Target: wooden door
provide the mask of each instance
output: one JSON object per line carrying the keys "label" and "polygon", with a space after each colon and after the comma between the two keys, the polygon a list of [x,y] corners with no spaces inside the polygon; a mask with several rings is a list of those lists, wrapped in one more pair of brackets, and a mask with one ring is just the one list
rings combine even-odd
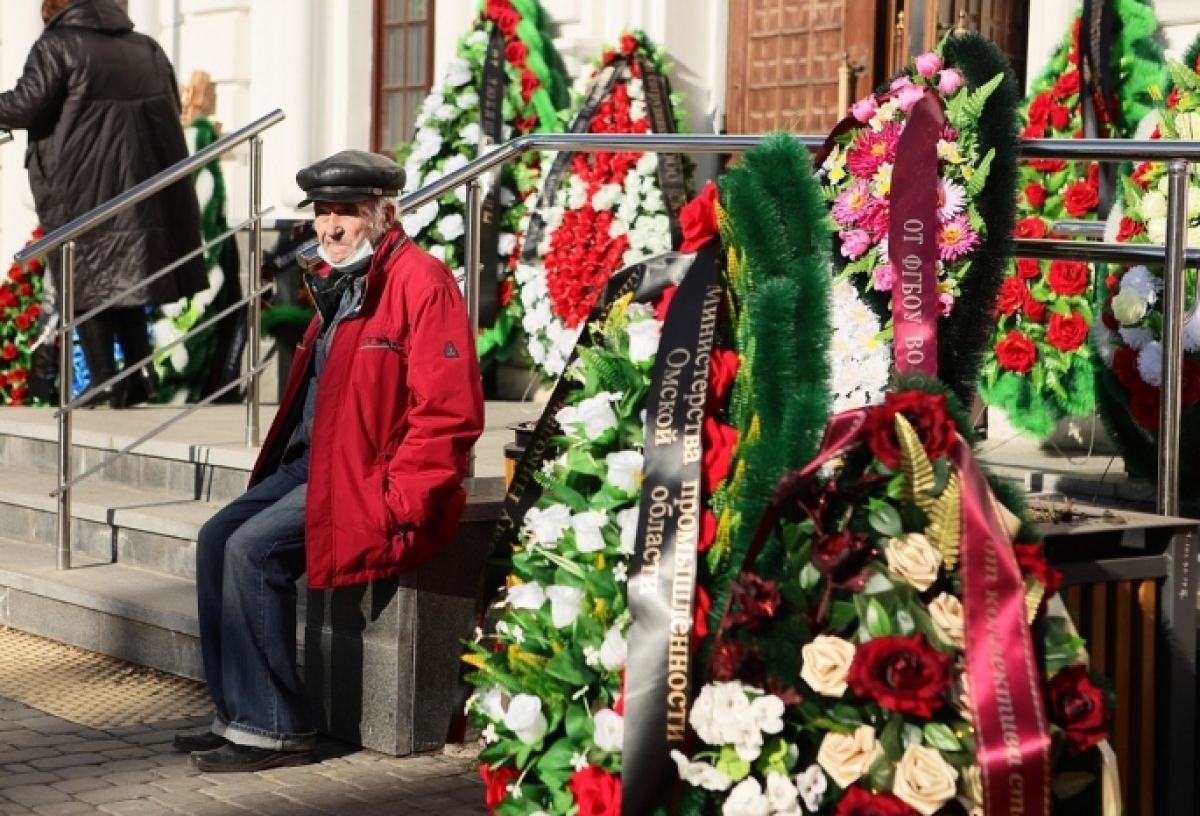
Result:
{"label": "wooden door", "polygon": [[1012,64],[1020,87],[1024,86],[1028,36],[1029,0],[881,0],[880,14],[885,18],[887,31],[883,47],[889,76],[916,56],[932,49],[949,30],[974,30],[996,43]]}
{"label": "wooden door", "polygon": [[877,0],[731,0],[725,131],[732,133],[762,133],[782,128],[805,134],[827,133],[846,113],[839,108],[839,69],[845,58],[856,68],[850,90],[851,102],[871,89],[876,73]]}

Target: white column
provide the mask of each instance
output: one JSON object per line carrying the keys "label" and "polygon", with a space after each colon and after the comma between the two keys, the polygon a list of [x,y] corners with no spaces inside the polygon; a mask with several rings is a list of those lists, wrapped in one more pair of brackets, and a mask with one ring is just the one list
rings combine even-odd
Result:
{"label": "white column", "polygon": [[129,0],[128,7],[128,14],[133,21],[136,30],[159,41],[166,52],[170,53],[170,43],[162,43],[161,38],[162,31],[161,14],[161,5],[160,0]]}
{"label": "white column", "polygon": [[315,112],[320,138],[314,146],[321,157],[346,149],[369,150],[372,109],[373,43],[373,10],[371,0],[327,0],[320,5],[317,29],[324,34],[325,46],[321,50],[321,64],[318,68],[319,85],[315,89]]}
{"label": "white column", "polygon": [[434,60],[432,80],[434,85],[440,83],[449,62],[456,54],[458,38],[467,33],[476,17],[478,5],[476,0],[436,0],[434,11]]}
{"label": "white column", "polygon": [[[0,147],[0,274],[7,269],[13,254],[23,246],[38,222],[24,164],[24,156],[27,140],[25,131],[16,131],[14,141]],[[3,79],[3,91],[11,90],[20,75],[31,47],[44,30],[38,3],[0,3],[0,75]]]}
{"label": "white column", "polygon": [[1060,45],[1064,42],[1068,32],[1070,23],[1079,6],[1078,0],[1040,0],[1030,4],[1029,32],[1027,49],[1026,92],[1051,60]]}

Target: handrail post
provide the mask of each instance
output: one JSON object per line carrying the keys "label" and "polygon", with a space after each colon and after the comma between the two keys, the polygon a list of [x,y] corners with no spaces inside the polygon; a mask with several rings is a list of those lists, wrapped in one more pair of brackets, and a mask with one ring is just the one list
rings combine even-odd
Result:
{"label": "handrail post", "polygon": [[[471,342],[476,342],[479,334],[479,303],[480,299],[482,207],[484,194],[483,185],[479,177],[475,175],[466,184],[466,218],[464,228],[465,250],[464,266],[465,276],[464,287],[466,296],[469,320]],[[468,459],[468,476],[473,476],[475,468],[475,451],[473,447]]]}
{"label": "handrail post", "polygon": [[1162,354],[1157,510],[1160,515],[1177,516],[1179,511],[1179,453],[1183,343],[1185,243],[1187,231],[1187,200],[1188,162],[1173,159],[1168,165],[1168,210],[1166,227],[1163,305]]}
{"label": "handrail post", "polygon": [[[58,570],[69,570],[71,566],[71,491],[68,487],[56,497],[57,510],[56,521],[56,565]],[[61,256],[60,302],[61,306],[60,328],[67,326],[74,320],[74,288],[75,242],[71,241],[62,245]],[[71,401],[73,388],[73,339],[71,330],[59,328],[59,406],[64,409]],[[58,418],[58,485],[61,489],[72,477],[72,411],[64,410]]]}
{"label": "handrail post", "polygon": [[[262,164],[263,142],[261,136],[255,136],[250,143],[250,189],[249,214],[253,221],[250,227],[248,262],[248,287],[251,293],[257,293],[261,285],[262,245],[262,227],[261,214],[263,169]],[[254,295],[249,302],[247,320],[248,366],[251,375],[247,383],[247,409],[246,446],[258,446],[260,442],[260,378],[256,372],[260,361],[260,339],[261,305],[260,297]]]}

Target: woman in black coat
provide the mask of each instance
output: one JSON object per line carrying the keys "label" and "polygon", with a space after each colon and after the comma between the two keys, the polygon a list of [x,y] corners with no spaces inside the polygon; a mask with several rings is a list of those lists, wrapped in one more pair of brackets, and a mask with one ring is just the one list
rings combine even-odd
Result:
{"label": "woman in black coat", "polygon": [[[133,31],[133,23],[116,0],[43,0],[44,32],[33,47],[14,90],[0,94],[0,129],[27,129],[30,138],[25,160],[39,221],[47,231],[57,229],[188,156],[173,69],[159,45],[151,38]],[[198,248],[201,242],[198,204],[192,180],[186,178],[100,225],[77,240],[74,291],[76,315],[87,311]],[[170,303],[208,288],[203,258],[195,257],[170,274],[124,296],[78,329],[93,385],[116,375],[113,340],[119,340],[126,361],[135,361],[151,354],[144,307]],[[149,365],[140,374],[95,397],[92,405],[106,399],[115,408],[151,397],[157,382]]]}

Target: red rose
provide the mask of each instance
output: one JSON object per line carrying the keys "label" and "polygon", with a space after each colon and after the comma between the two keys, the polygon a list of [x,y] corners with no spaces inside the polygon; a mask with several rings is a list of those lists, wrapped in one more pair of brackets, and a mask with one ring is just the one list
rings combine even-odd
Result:
{"label": "red rose", "polygon": [[1086,341],[1090,323],[1078,312],[1073,310],[1069,316],[1064,316],[1056,313],[1051,315],[1046,340],[1060,350],[1065,352],[1077,349]]}
{"label": "red rose", "polygon": [[739,365],[739,358],[736,351],[729,349],[718,348],[713,350],[710,360],[708,404],[708,412],[713,412],[725,402],[735,380]]}
{"label": "red rose", "polygon": [[1023,311],[1028,318],[1035,323],[1043,323],[1045,319],[1047,308],[1045,303],[1030,296],[1025,302]]}
{"label": "red rose", "polygon": [[692,646],[694,652],[699,645],[699,642],[709,634],[708,617],[711,610],[711,598],[702,586],[697,585],[693,617]]}
{"label": "red rose", "polygon": [[1028,280],[1036,278],[1041,275],[1041,265],[1038,260],[1026,258],[1022,258],[1017,261],[1017,268],[1018,276],[1023,279]]}
{"label": "red rose", "polygon": [[14,359],[18,356],[18,348],[12,343],[10,342],[5,344],[2,351],[0,351],[0,357],[7,361],[10,361]]}
{"label": "red rose", "polygon": [[517,26],[521,19],[519,14],[508,0],[488,0],[487,16],[494,21],[506,39],[511,39],[515,34]]}
{"label": "red rose", "polygon": [[32,286],[28,283],[23,283],[19,285],[18,290],[19,294],[23,297],[30,297],[33,293]]}
{"label": "red rose", "polygon": [[1148,387],[1141,389],[1131,389],[1130,410],[1132,416],[1141,427],[1149,431],[1157,431],[1160,425],[1160,403],[1161,397],[1159,389]]}
{"label": "red rose", "polygon": [[704,445],[702,468],[702,479],[704,490],[709,493],[713,492],[729,473],[733,452],[738,439],[738,432],[736,428],[721,422],[714,417],[710,416],[704,420],[702,436]]}
{"label": "red rose", "polygon": [[1060,100],[1064,100],[1069,97],[1079,93],[1080,89],[1080,76],[1078,70],[1072,70],[1061,75],[1055,85],[1053,91],[1054,97]]}
{"label": "red rose", "polygon": [[21,313],[14,318],[14,322],[17,328],[22,331],[27,330],[30,326],[32,321],[27,314]]}
{"label": "red rose", "polygon": [[1183,404],[1190,405],[1200,401],[1200,364],[1189,361],[1184,361],[1182,375],[1182,392],[1181,396]]}
{"label": "red rose", "polygon": [[678,289],[678,286],[671,286],[664,290],[660,300],[655,305],[656,316],[659,321],[665,321],[670,305]]}
{"label": "red rose", "polygon": [[701,517],[701,528],[698,546],[698,551],[705,552],[711,547],[715,540],[719,526],[719,521],[716,515],[709,509],[705,509]]}
{"label": "red rose", "polygon": [[1106,738],[1106,712],[1103,692],[1093,684],[1084,666],[1071,666],[1063,669],[1048,682],[1046,693],[1046,703],[1049,720],[1063,730],[1070,753],[1077,754],[1091,748]]}
{"label": "red rose", "polygon": [[505,46],[505,59],[510,63],[517,66],[524,67],[528,51],[528,46],[519,40],[514,39]]}
{"label": "red rose", "polygon": [[578,806],[578,816],[621,816],[621,784],[619,779],[610,773],[594,765],[588,767],[573,774],[568,784]]}
{"label": "red rose", "polygon": [[1018,564],[1021,569],[1022,574],[1034,577],[1045,587],[1045,597],[1049,598],[1057,592],[1061,584],[1062,574],[1050,566],[1043,554],[1042,544],[1014,544],[1013,547]]}
{"label": "red rose", "polygon": [[0,388],[4,388],[8,383],[7,377],[2,373],[0,373]]}
{"label": "red rose", "polygon": [[14,264],[10,269],[8,273],[8,278],[12,281],[19,284],[25,281],[25,273],[19,265]]}
{"label": "red rose", "polygon": [[1029,108],[1028,113],[1030,123],[1044,126],[1047,122],[1050,111],[1053,104],[1052,98],[1048,92],[1043,92],[1034,99]]}
{"label": "red rose", "polygon": [[1071,118],[1071,113],[1068,108],[1060,106],[1055,106],[1050,110],[1049,119],[1052,127],[1058,130],[1064,130],[1069,126]]}
{"label": "red rose", "polygon": [[1176,86],[1167,98],[1167,108],[1170,110],[1177,108],[1179,102],[1182,97],[1182,92],[1180,88]]}
{"label": "red rose", "polygon": [[1033,139],[1040,139],[1045,137],[1045,126],[1040,124],[1030,124],[1021,130],[1019,134],[1020,138]]}
{"label": "red rose", "polygon": [[999,292],[996,309],[1000,314],[1013,315],[1025,305],[1030,295],[1029,291],[1023,279],[1019,277],[1008,277],[1003,282]]}
{"label": "red rose", "polygon": [[900,449],[895,430],[895,415],[902,413],[915,430],[931,460],[935,460],[949,453],[956,439],[957,429],[946,410],[945,395],[933,394],[918,390],[887,392],[884,405],[873,408],[865,423],[864,432],[867,436],[868,444],[874,454],[883,464],[892,469],[899,468],[901,460]]}
{"label": "red rose", "polygon": [[1029,205],[1034,209],[1039,209],[1043,206],[1046,196],[1046,188],[1040,184],[1032,183],[1026,186],[1024,192]]}
{"label": "red rose", "polygon": [[496,809],[508,795],[508,785],[514,782],[520,775],[517,770],[509,767],[502,767],[493,770],[485,764],[480,766],[480,773],[486,787],[485,802],[488,809],[494,813]]}
{"label": "red rose", "polygon": [[847,528],[833,534],[817,533],[812,544],[811,560],[814,567],[836,585],[842,585],[856,578],[875,553],[875,548],[870,545],[865,535],[856,533]]}
{"label": "red rose", "polygon": [[1065,160],[1053,159],[1039,159],[1030,161],[1030,165],[1035,169],[1043,173],[1055,173],[1060,172],[1066,168],[1066,164]]}
{"label": "red rose", "polygon": [[1098,191],[1096,185],[1088,182],[1077,182],[1068,186],[1063,195],[1064,208],[1073,216],[1081,217],[1096,209],[1099,202]]}
{"label": "red rose", "polygon": [[855,784],[847,789],[837,805],[834,816],[915,816],[915,811],[903,801],[890,792],[873,794]]}
{"label": "red rose", "polygon": [[24,368],[16,367],[9,372],[8,377],[10,382],[23,382],[27,380],[28,376],[28,371]]}
{"label": "red rose", "polygon": [[1023,374],[1027,373],[1032,369],[1037,357],[1037,350],[1036,345],[1030,338],[1016,330],[1009,332],[1003,339],[996,344],[995,351],[998,361],[1004,369]]}
{"label": "red rose", "polygon": [[36,318],[40,316],[40,305],[35,303],[30,305],[26,311],[27,314],[32,318]]}
{"label": "red rose", "polygon": [[1145,233],[1146,229],[1144,225],[1133,220],[1125,216],[1122,216],[1119,223],[1119,229],[1116,238],[1117,242],[1128,242],[1134,236]]}
{"label": "red rose", "polygon": [[873,700],[888,710],[929,718],[944,705],[943,694],[950,684],[954,663],[949,656],[930,646],[922,632],[912,637],[888,636],[876,638],[858,646],[848,674],[848,684],[856,696],[865,700]]}
{"label": "red rose", "polygon": [[716,212],[716,205],[719,193],[715,183],[708,181],[701,194],[684,206],[680,213],[680,224],[683,240],[680,251],[685,253],[694,252],[719,234],[719,229]]}
{"label": "red rose", "polygon": [[633,55],[637,47],[637,41],[635,37],[630,34],[623,34],[620,39],[621,51],[627,55]]}
{"label": "red rose", "polygon": [[1050,263],[1048,281],[1050,286],[1056,293],[1066,296],[1075,296],[1082,295],[1086,292],[1090,279],[1091,270],[1088,264],[1076,261],[1055,260]]}
{"label": "red rose", "polygon": [[520,77],[522,98],[527,104],[531,100],[533,93],[541,87],[540,81],[534,72],[528,68],[523,68]]}
{"label": "red rose", "polygon": [[1047,232],[1047,227],[1045,222],[1041,217],[1031,216],[1022,219],[1018,222],[1014,231],[1015,238],[1044,238]]}
{"label": "red rose", "polygon": [[28,392],[28,388],[24,386],[14,386],[10,392],[11,404],[14,406],[19,406],[23,405],[24,398]]}

